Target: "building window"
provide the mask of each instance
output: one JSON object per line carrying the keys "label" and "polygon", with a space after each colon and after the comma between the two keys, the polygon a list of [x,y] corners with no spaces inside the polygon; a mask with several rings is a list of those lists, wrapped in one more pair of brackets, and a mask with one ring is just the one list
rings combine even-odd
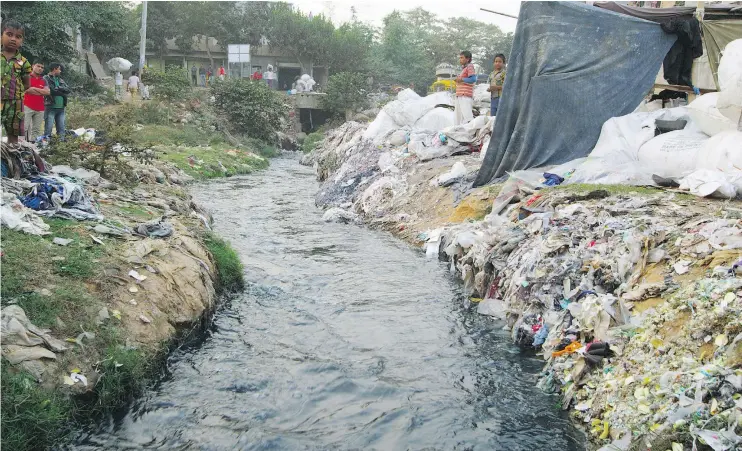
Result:
{"label": "building window", "polygon": [[250,77],[250,45],[246,44],[230,44],[228,47],[228,76],[236,78],[246,78]]}

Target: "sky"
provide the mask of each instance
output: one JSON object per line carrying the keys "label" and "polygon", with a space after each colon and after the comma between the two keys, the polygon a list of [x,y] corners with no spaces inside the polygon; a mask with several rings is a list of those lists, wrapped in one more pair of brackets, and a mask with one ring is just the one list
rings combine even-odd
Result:
{"label": "sky", "polygon": [[358,20],[377,26],[381,26],[384,17],[395,10],[406,11],[417,7],[421,7],[443,18],[458,17],[465,17],[497,25],[505,32],[514,31],[517,21],[512,18],[506,17],[479,10],[483,8],[517,16],[520,5],[520,1],[510,0],[492,0],[488,1],[476,0],[437,0],[420,1],[416,0],[340,0],[332,1],[310,0],[288,0],[296,7],[305,13],[322,14],[331,18],[336,26],[351,19],[351,7],[355,6]]}

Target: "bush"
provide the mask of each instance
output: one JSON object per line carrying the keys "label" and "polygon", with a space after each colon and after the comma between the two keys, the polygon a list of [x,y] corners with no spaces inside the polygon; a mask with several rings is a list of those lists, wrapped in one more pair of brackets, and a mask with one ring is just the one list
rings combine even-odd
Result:
{"label": "bush", "polygon": [[353,111],[365,104],[366,98],[365,88],[367,85],[366,79],[361,73],[341,72],[330,77],[325,90],[326,94],[323,98],[323,107],[328,110],[332,111],[336,114],[343,114],[347,111]]}
{"label": "bush", "polygon": [[190,84],[188,72],[183,68],[176,66],[167,66],[165,71],[161,71],[153,69],[147,69],[143,71],[141,75],[142,83],[152,87],[152,95],[158,98],[179,100],[187,96],[192,89]]}
{"label": "bush", "polygon": [[218,290],[228,292],[238,290],[244,288],[243,266],[235,250],[224,240],[213,234],[207,234],[204,238],[204,244],[211,253],[214,258],[217,268],[219,285]]}
{"label": "bush", "polygon": [[55,136],[52,140],[44,155],[45,159],[54,164],[67,164],[73,167],[80,167],[97,171],[103,176],[120,183],[132,185],[138,181],[136,176],[127,160],[122,158],[124,151],[136,160],[145,163],[150,162],[155,156],[154,152],[137,146],[134,133],[134,126],[136,114],[136,108],[131,104],[121,106],[116,110],[100,118],[100,126],[97,130],[95,142],[87,142],[81,139],[74,139],[60,140]]}
{"label": "bush", "polygon": [[317,131],[309,134],[302,145],[302,151],[305,153],[310,153],[324,140],[325,136],[324,131],[321,129]]}
{"label": "bush", "polygon": [[283,101],[282,96],[269,88],[265,83],[242,79],[231,79],[218,83],[214,83],[211,88],[211,92],[215,99],[215,106],[220,113],[224,114],[231,124],[240,133],[244,133],[251,137],[270,142],[276,142],[276,133],[287,113],[287,108]]}
{"label": "bush", "polygon": [[94,78],[86,74],[81,73],[73,69],[64,70],[62,77],[75,95],[84,96],[90,96],[104,93],[106,89],[96,82]]}

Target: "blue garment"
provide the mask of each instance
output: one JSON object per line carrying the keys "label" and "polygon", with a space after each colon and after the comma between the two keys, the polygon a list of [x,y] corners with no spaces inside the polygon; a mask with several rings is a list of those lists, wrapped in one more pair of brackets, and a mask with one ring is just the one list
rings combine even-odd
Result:
{"label": "blue garment", "polygon": [[544,323],[534,336],[533,346],[536,347],[541,346],[545,341],[548,336],[549,333],[548,326]]}
{"label": "blue garment", "polygon": [[490,115],[492,116],[496,116],[498,109],[499,105],[500,97],[495,97],[497,98],[491,98],[491,110]]}
{"label": "blue garment", "polygon": [[545,182],[543,184],[546,186],[556,186],[560,184],[564,181],[564,178],[556,174],[548,173],[544,173],[543,176],[545,178]]}
{"label": "blue garment", "polygon": [[472,84],[476,83],[477,79],[477,75],[475,74],[471,76],[466,78],[463,78],[462,80],[463,82]]}
{"label": "blue garment", "polygon": [[507,81],[503,87],[502,97],[503,111],[498,115],[487,152],[474,184],[480,186],[515,170],[561,164],[588,155],[596,144],[604,122],[611,118],[629,114],[639,105],[645,93],[653,86],[657,71],[677,36],[665,33],[659,24],[576,2],[522,2],[508,66]]}
{"label": "blue garment", "polygon": [[51,136],[52,132],[52,128],[56,123],[56,130],[57,134],[60,138],[64,136],[65,132],[65,109],[56,109],[52,107],[46,106],[44,113],[44,135]]}

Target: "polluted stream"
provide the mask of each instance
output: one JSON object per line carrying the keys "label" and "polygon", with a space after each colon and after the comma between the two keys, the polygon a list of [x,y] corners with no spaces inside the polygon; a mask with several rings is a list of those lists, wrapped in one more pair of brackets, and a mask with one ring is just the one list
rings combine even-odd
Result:
{"label": "polluted stream", "polygon": [[195,199],[212,212],[216,231],[231,243],[244,263],[247,288],[219,310],[204,340],[196,346],[176,351],[169,359],[167,374],[124,412],[103,422],[96,431],[82,434],[72,447],[79,450],[171,449],[182,450],[584,450],[584,436],[558,407],[558,399],[534,387],[544,361],[512,344],[503,324],[477,314],[475,308],[465,308],[461,288],[442,263],[426,259],[423,253],[388,235],[355,225],[325,223],[313,200],[318,187],[312,169],[300,166],[294,158],[273,158],[269,169],[256,174],[196,185],[192,190]]}

